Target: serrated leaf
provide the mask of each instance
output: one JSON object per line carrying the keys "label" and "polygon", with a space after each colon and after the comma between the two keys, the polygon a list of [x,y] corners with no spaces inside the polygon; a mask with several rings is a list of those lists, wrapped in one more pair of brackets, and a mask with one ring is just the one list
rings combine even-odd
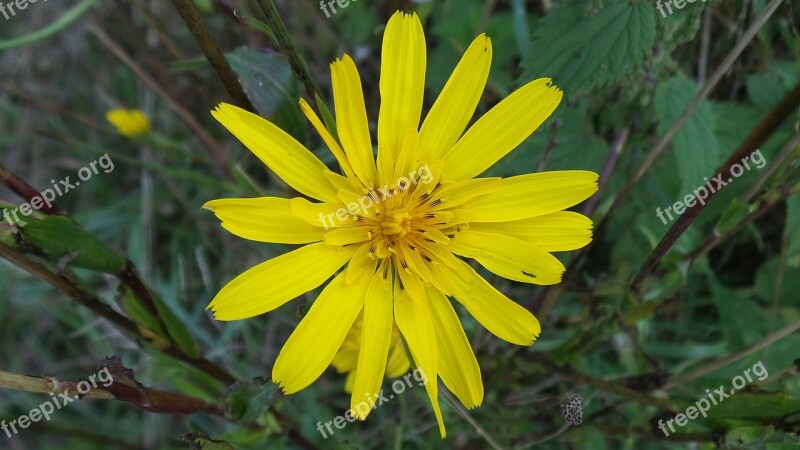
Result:
{"label": "serrated leaf", "polygon": [[596,85],[607,85],[632,72],[650,51],[655,41],[656,33],[656,20],[653,6],[648,2],[633,2],[620,0],[607,5],[596,11],[590,10],[585,2],[564,2],[553,8],[540,24],[540,28],[535,32],[528,56],[523,62],[524,72],[523,79],[528,80],[549,76],[569,97],[581,89],[590,89]]}
{"label": "serrated leaf", "polygon": [[67,255],[74,254],[75,258],[70,261],[71,266],[112,274],[118,273],[125,268],[125,260],[108,247],[70,219],[62,216],[47,216],[41,220],[32,220],[19,229],[26,243],[34,246],[42,250],[50,261],[55,262]]}
{"label": "serrated leaf", "polygon": [[[707,182],[703,179],[712,177],[719,163],[719,143],[714,133],[715,129],[714,117],[710,105],[703,101],[676,134],[672,142],[672,152],[677,161],[682,182],[681,198]],[[681,75],[678,75],[660,84],[656,90],[655,105],[659,134],[663,135],[682,113],[691,101],[697,91],[697,84]]]}

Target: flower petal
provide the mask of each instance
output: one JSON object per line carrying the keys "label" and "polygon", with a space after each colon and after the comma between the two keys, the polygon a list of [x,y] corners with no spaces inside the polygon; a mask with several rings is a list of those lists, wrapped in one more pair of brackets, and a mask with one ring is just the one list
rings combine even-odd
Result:
{"label": "flower petal", "polygon": [[373,154],[368,122],[360,77],[354,62],[348,54],[341,59],[331,64],[332,83],[333,87],[337,129],[345,154],[355,174],[365,186],[373,186],[377,181],[377,174]]}
{"label": "flower petal", "polygon": [[302,111],[312,125],[328,147],[338,162],[344,173],[350,178],[356,178],[351,166],[343,150],[339,144],[324,125],[320,119],[305,99],[300,98],[299,104]]}
{"label": "flower petal", "polygon": [[523,219],[547,214],[563,210],[582,202],[596,192],[598,175],[594,172],[574,170],[575,171],[555,171],[529,174],[502,179],[502,187],[490,194],[475,199],[465,204],[464,208],[475,213],[474,222],[499,222]]}
{"label": "flower petal", "polygon": [[471,315],[489,331],[496,336],[513,344],[530,346],[541,331],[540,324],[536,318],[527,310],[507,297],[492,286],[470,267],[466,262],[454,257],[455,268],[450,268],[443,264],[433,266],[437,275],[435,279],[449,290],[453,292],[453,296],[464,306]]}
{"label": "flower petal", "polygon": [[449,151],[444,158],[446,179],[456,181],[472,178],[482,173],[529,137],[554,111],[560,102],[563,94],[559,89],[551,85],[551,79],[538,79],[527,84],[515,91],[480,118]]}
{"label": "flower petal", "polygon": [[422,109],[425,79],[426,61],[426,44],[422,25],[416,13],[408,14],[396,12],[387,24],[382,44],[380,84],[381,103],[378,125],[378,134],[379,150],[389,152],[393,160],[400,151],[406,132],[410,129],[418,129]]}
{"label": "flower petal", "polygon": [[552,255],[521,240],[513,237],[496,234],[477,232],[471,230],[457,233],[447,246],[451,251],[461,256],[473,258],[490,271],[504,278],[520,282],[544,285],[550,285],[559,283],[565,269],[562,263]]}
{"label": "flower petal", "polygon": [[364,402],[371,404],[380,390],[386,369],[393,328],[393,309],[392,286],[391,281],[383,278],[382,274],[374,274],[366,293],[362,328],[361,345],[359,352],[357,370],[351,402],[352,414],[364,421],[372,408],[366,409],[366,414],[362,415],[362,408],[355,408],[358,404]]}
{"label": "flower petal", "polygon": [[473,115],[480,100],[488,78],[492,59],[492,49],[491,40],[484,34],[480,34],[471,44],[460,61],[426,117],[420,131],[420,143],[424,153],[419,157],[423,161],[427,161],[442,158],[453,146],[461,136]]}
{"label": "flower petal", "polygon": [[546,252],[568,251],[582,248],[591,242],[593,225],[591,219],[578,213],[567,211],[559,211],[553,213],[519,220],[503,222],[479,222],[471,223],[469,230],[478,232],[500,234],[518,238]]}
{"label": "flower petal", "polygon": [[221,289],[209,306],[217,320],[226,321],[244,319],[271,311],[289,301],[319,286],[350,259],[355,249],[351,247],[336,247],[321,243],[310,244],[262,263],[241,274]]}
{"label": "flower petal", "polygon": [[337,202],[336,191],[322,174],[328,169],[317,157],[283,130],[259,116],[232,105],[221,103],[211,114],[279,177],[300,193],[324,201]]}
{"label": "flower petal", "polygon": [[398,294],[395,296],[394,307],[395,320],[401,332],[407,343],[415,363],[425,381],[425,386],[437,419],[442,439],[446,436],[445,428],[438,400],[437,366],[438,362],[436,335],[427,305],[420,305],[409,297],[404,290],[398,290]]}
{"label": "flower petal", "polygon": [[432,322],[436,333],[439,375],[445,384],[459,399],[463,405],[469,409],[479,406],[482,402],[484,392],[479,365],[458,317],[449,300],[440,292],[434,288],[428,288],[428,296]]}
{"label": "flower petal", "polygon": [[370,244],[363,244],[358,247],[348,264],[346,271],[346,279],[349,284],[363,276],[372,276],[375,272],[378,261],[376,258],[372,258],[369,253],[371,246]]}
{"label": "flower petal", "polygon": [[272,373],[273,381],[280,386],[286,395],[300,391],[315,381],[331,363],[345,339],[349,330],[362,310],[366,292],[370,279],[366,277],[350,285],[346,284],[344,273],[341,273],[326,287],[312,305],[308,313],[301,321],[284,345],[277,358]]}
{"label": "flower petal", "polygon": [[242,238],[263,242],[291,244],[302,244],[321,241],[325,232],[323,228],[314,226],[301,219],[291,212],[289,199],[270,197],[260,198],[220,199],[207,202],[203,207],[213,211],[220,220],[223,228]]}
{"label": "flower petal", "polygon": [[[326,230],[337,227],[344,226],[353,226],[355,223],[352,218],[338,201],[334,203],[313,203],[304,198],[292,198],[290,202],[290,207],[293,214],[306,223],[315,226],[322,226]],[[337,215],[345,218],[345,220],[338,220]]]}
{"label": "flower petal", "polygon": [[354,226],[350,227],[343,227],[334,229],[325,233],[324,238],[326,243],[330,245],[349,245],[368,241],[370,237],[371,227],[363,226]]}

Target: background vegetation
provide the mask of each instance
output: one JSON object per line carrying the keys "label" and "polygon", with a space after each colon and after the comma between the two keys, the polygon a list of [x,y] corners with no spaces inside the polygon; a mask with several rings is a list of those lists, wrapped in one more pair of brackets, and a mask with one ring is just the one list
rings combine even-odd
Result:
{"label": "background vegetation", "polygon": [[[0,223],[0,387],[0,419],[11,421],[45,401],[53,379],[77,381],[107,366],[115,373],[114,400],[83,399],[10,439],[0,433],[1,449],[353,448],[560,449],[800,448],[800,276],[799,58],[798,5],[795,1],[733,0],[688,3],[664,18],[651,0],[446,0],[442,1],[354,0],[328,19],[313,0],[276,1],[294,53],[281,38],[280,21],[264,0],[86,1],[34,3],[8,20],[0,16],[0,204],[9,209],[108,152],[116,165],[112,174],[101,173],[57,201],[57,208],[23,228]],[[527,80],[548,75],[565,91],[565,101],[539,132],[488,172],[504,176],[543,170],[588,169],[603,174],[600,194],[577,209],[593,215],[596,240],[584,251],[560,255],[570,268],[563,285],[545,288],[494,280],[495,285],[539,316],[544,333],[532,348],[514,348],[491,336],[466,314],[461,314],[482,369],[486,393],[483,407],[467,412],[451,402],[442,404],[450,436],[442,442],[423,389],[413,389],[375,411],[365,423],[350,424],[325,441],[315,427],[344,413],[349,404],[341,376],[330,370],[309,389],[285,398],[267,381],[275,355],[316,292],[267,315],[241,322],[217,323],[204,309],[219,288],[242,270],[287,249],[245,241],[222,231],[213,215],[199,209],[206,200],[225,197],[287,194],[287,189],[207,113],[220,101],[248,103],[333,162],[299,112],[296,101],[316,91],[330,104],[328,62],[347,51],[360,67],[372,122],[377,119],[381,34],[387,18],[398,9],[417,11],[426,27],[429,63],[426,102],[429,107],[469,42],[482,31],[493,38],[495,61],[479,114]],[[768,165],[738,177],[702,208],[694,208],[668,225],[655,216],[716,174],[760,147]],[[771,376],[754,383],[666,438],[657,426],[761,360]],[[104,119],[105,111],[118,107],[140,108],[152,119],[152,133],[137,140],[124,139]],[[224,50],[247,96],[208,63],[187,24],[202,24],[215,42],[201,47]],[[559,407],[575,394],[582,396],[582,425],[568,426]]]}

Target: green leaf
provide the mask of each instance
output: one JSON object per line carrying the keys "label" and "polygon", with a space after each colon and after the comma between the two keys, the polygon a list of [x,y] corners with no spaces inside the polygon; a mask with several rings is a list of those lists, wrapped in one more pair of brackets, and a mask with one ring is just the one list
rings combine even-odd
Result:
{"label": "green leaf", "polygon": [[258,51],[244,47],[240,47],[226,55],[233,69],[237,74],[242,85],[250,100],[261,116],[268,118],[281,128],[297,138],[301,138],[305,131],[305,127],[298,104],[299,94],[298,85],[287,59],[279,54],[269,50]]}
{"label": "green leaf", "polygon": [[156,306],[169,335],[179,348],[192,358],[196,358],[200,356],[200,352],[193,335],[188,330],[181,320],[177,317],[168,305],[157,295],[152,293]]}
{"label": "green leaf", "polygon": [[151,314],[143,305],[128,286],[124,285],[120,285],[120,306],[126,314],[136,322],[143,325],[153,331],[163,334],[164,331],[158,319]]}
{"label": "green leaf", "polygon": [[125,260],[104,244],[95,238],[81,227],[68,218],[60,216],[47,216],[41,220],[34,220],[19,228],[26,243],[34,246],[43,251],[46,257],[53,262],[73,253],[75,257],[70,262],[71,266],[78,267],[110,274],[115,274],[123,270],[125,266]]}
{"label": "green leaf", "polygon": [[753,205],[744,204],[736,197],[728,206],[719,219],[715,227],[715,231],[721,234],[725,234],[731,230],[748,215]]}
{"label": "green leaf", "polygon": [[[672,142],[673,153],[676,158],[682,182],[681,197],[704,185],[707,178],[712,177],[720,161],[718,141],[714,133],[715,127],[714,118],[710,105],[703,101],[676,134]],[[663,135],[682,113],[691,101],[697,91],[697,84],[681,75],[679,75],[660,84],[656,90],[655,105],[659,134]]]}
{"label": "green leaf", "polygon": [[202,432],[195,432],[182,437],[182,440],[190,442],[190,450],[236,450],[230,443],[223,441],[211,439],[208,435]]}
{"label": "green leaf", "polygon": [[736,418],[763,419],[777,418],[800,412],[800,400],[795,399],[784,393],[759,393],[739,392],[725,399],[709,410],[708,417],[715,419],[732,419]]}
{"label": "green leaf", "polygon": [[792,260],[800,255],[800,233],[796,232],[800,229],[800,193],[796,193],[787,198],[787,216],[785,230],[784,232],[788,239],[787,259]]}
{"label": "green leaf", "polygon": [[227,417],[239,421],[244,424],[249,424],[254,422],[265,413],[266,413],[272,404],[279,387],[275,384],[271,382],[267,382],[260,379],[256,379],[250,382],[237,383],[228,390],[225,396],[224,403],[225,410]]}
{"label": "green leaf", "polygon": [[626,0],[618,0],[597,10],[591,10],[585,2],[563,2],[552,10],[542,21],[540,28],[535,32],[528,56],[523,62],[524,72],[523,79],[528,80],[548,76],[571,97],[576,91],[610,84],[636,69],[653,46],[656,35],[655,9],[649,1],[633,2]]}
{"label": "green leaf", "polygon": [[84,0],[69,10],[56,21],[45,27],[21,37],[5,41],[0,41],[0,52],[13,48],[31,44],[47,38],[65,29],[75,21],[83,16],[99,0]]}

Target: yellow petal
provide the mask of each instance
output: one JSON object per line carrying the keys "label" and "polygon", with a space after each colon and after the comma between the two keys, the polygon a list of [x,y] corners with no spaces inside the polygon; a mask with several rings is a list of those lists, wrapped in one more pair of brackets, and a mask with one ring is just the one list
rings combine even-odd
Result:
{"label": "yellow petal", "polygon": [[405,349],[399,336],[399,332],[393,334],[393,341],[390,348],[390,352],[387,364],[386,373],[386,377],[398,377],[409,371],[411,367]]}
{"label": "yellow petal", "polygon": [[326,243],[330,245],[347,245],[365,242],[370,238],[371,227],[363,226],[355,226],[351,227],[336,228],[324,234],[324,238]]}
{"label": "yellow petal", "polygon": [[220,199],[207,202],[203,207],[213,211],[220,220],[223,228],[242,238],[263,242],[291,244],[302,244],[321,241],[325,231],[321,226],[314,226],[301,219],[291,212],[289,199],[269,197],[262,198]]}
{"label": "yellow petal", "polygon": [[[418,156],[420,143],[419,140],[419,135],[416,129],[408,129],[404,138],[402,149],[400,151],[394,167],[394,177],[390,180],[379,180],[385,184],[389,184],[395,186],[399,185],[401,178],[407,178],[409,174],[414,174],[418,168]],[[410,189],[411,185],[410,178],[408,186],[399,186],[405,190]]]}
{"label": "yellow petal", "polygon": [[322,243],[310,244],[262,263],[241,274],[222,288],[208,307],[213,311],[216,320],[226,321],[244,319],[271,311],[289,301],[319,286],[350,259],[355,249],[351,247],[335,247]]}
{"label": "yellow petal", "polygon": [[410,129],[418,129],[422,107],[424,90],[426,63],[426,44],[422,25],[416,13],[408,14],[397,11],[387,23],[382,46],[380,82],[381,103],[378,125],[379,151],[385,151],[394,158],[400,152],[406,132]]}
{"label": "yellow petal", "polygon": [[438,362],[436,335],[427,305],[420,305],[409,298],[405,291],[398,290],[399,294],[395,296],[394,307],[395,320],[408,345],[417,367],[426,382],[425,387],[431,402],[439,427],[442,438],[446,436],[445,428],[438,400],[437,368]]}
{"label": "yellow petal", "polygon": [[473,115],[480,100],[488,78],[492,59],[492,48],[491,41],[484,33],[474,40],[461,59],[424,121],[420,131],[420,138],[421,148],[423,152],[420,159],[426,161],[442,158],[453,146],[461,136]]}
{"label": "yellow petal", "polygon": [[[435,192],[427,203],[431,205],[429,209],[436,211],[441,209],[450,208],[461,205],[475,198],[495,192],[502,186],[502,182],[500,178],[476,178],[448,184]],[[434,203],[440,203],[435,206]]]}
{"label": "yellow petal", "polygon": [[343,150],[339,144],[330,133],[311,107],[302,97],[299,102],[302,111],[328,147],[338,162],[345,174],[350,178],[356,178],[351,166]]}
{"label": "yellow petal", "polygon": [[[386,369],[388,355],[391,341],[393,324],[393,302],[391,281],[383,278],[380,274],[372,275],[365,299],[361,343],[358,358],[357,372],[351,398],[351,409],[354,415],[364,421],[371,410],[375,395],[379,393]],[[358,404],[364,402],[371,407],[356,408]]]}
{"label": "yellow petal", "polygon": [[337,276],[322,292],[314,302],[308,313],[302,320],[286,342],[276,360],[272,373],[273,381],[280,386],[285,394],[291,394],[303,389],[315,381],[331,363],[357,317],[361,312],[370,278],[365,278],[347,286],[343,272]]}
{"label": "yellow petal", "polygon": [[278,176],[298,192],[323,201],[336,201],[336,192],[322,173],[328,169],[317,157],[288,134],[272,123],[258,116],[233,105],[222,103],[211,114]]}
{"label": "yellow petal", "polygon": [[577,213],[568,211],[560,211],[553,213],[526,219],[504,222],[479,222],[471,223],[469,230],[473,231],[506,235],[520,239],[540,249],[548,252],[567,251],[579,249],[591,242],[592,234],[592,221],[587,217]]}
{"label": "yellow petal", "polygon": [[459,232],[454,239],[448,244],[448,249],[457,254],[475,259],[488,270],[504,278],[520,282],[543,285],[557,284],[561,281],[561,277],[565,269],[562,263],[552,255],[521,240],[513,237],[495,234],[470,231]]}
{"label": "yellow petal", "polygon": [[443,265],[435,265],[441,279],[453,290],[454,296],[467,310],[473,317],[495,336],[514,344],[527,346],[532,344],[541,331],[539,322],[530,312],[498,291],[479,275],[465,262],[455,257],[457,267],[453,269]]}
{"label": "yellow petal", "polygon": [[371,258],[369,252],[371,245],[369,244],[363,244],[365,245],[360,245],[349,262],[346,270],[347,274],[346,277],[348,284],[363,276],[372,276],[375,272],[378,260],[375,258]]}
{"label": "yellow petal", "polygon": [[346,378],[345,382],[344,391],[349,394],[353,392],[357,370],[352,370],[354,371],[349,372],[347,377]]}
{"label": "yellow petal", "polygon": [[[321,226],[326,230],[337,227],[346,226],[353,226],[355,223],[351,217],[340,203],[313,203],[303,198],[298,197],[290,200],[290,208],[293,214],[306,223],[315,226]],[[339,219],[344,217],[344,221]]]}
{"label": "yellow petal", "polygon": [[523,219],[547,214],[563,210],[582,202],[596,192],[598,175],[594,172],[574,170],[575,171],[559,171],[536,173],[502,179],[503,186],[494,192],[465,203],[464,208],[476,214],[474,222],[499,222]]}
{"label": "yellow petal", "polygon": [[331,64],[332,82],[333,88],[337,129],[345,154],[356,176],[367,186],[373,186],[377,181],[377,175],[375,166],[367,116],[360,77],[354,62],[347,54],[341,59]]}
{"label": "yellow petal", "polygon": [[463,405],[469,409],[475,408],[482,403],[484,391],[479,366],[458,316],[447,298],[440,292],[434,288],[428,288],[428,296],[432,322],[435,330],[438,350],[438,369],[439,375],[445,384],[459,399]]}
{"label": "yellow petal", "polygon": [[449,151],[444,158],[446,179],[456,181],[472,178],[483,172],[529,137],[553,112],[561,101],[562,93],[559,89],[551,85],[551,79],[539,79],[531,82],[515,91],[480,118]]}

